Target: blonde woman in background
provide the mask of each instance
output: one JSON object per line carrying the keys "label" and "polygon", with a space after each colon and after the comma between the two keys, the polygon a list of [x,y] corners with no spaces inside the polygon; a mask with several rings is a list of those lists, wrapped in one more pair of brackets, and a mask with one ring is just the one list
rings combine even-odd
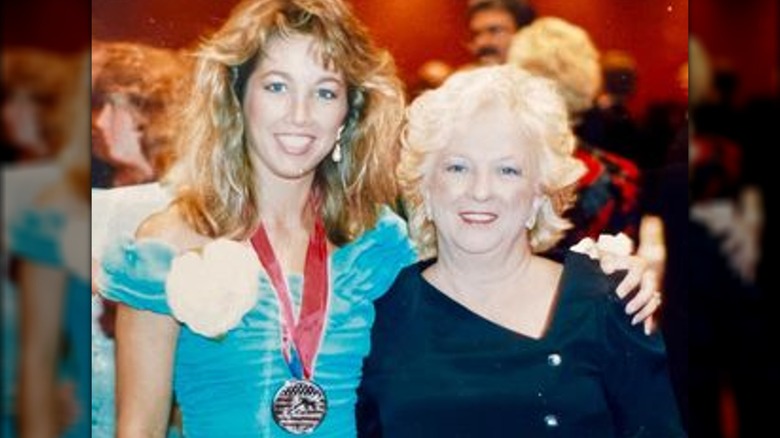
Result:
{"label": "blonde woman in background", "polygon": [[[18,273],[20,342],[19,347],[19,377],[18,396],[19,432],[21,436],[50,436],[81,437],[90,434],[90,407],[89,314],[89,205],[88,114],[86,108],[89,85],[89,53],[82,53],[66,87],[69,92],[63,96],[62,128],[66,142],[57,155],[60,176],[40,191],[32,204],[22,209],[11,221],[9,234],[11,253],[20,260]],[[72,386],[61,387],[61,379],[71,380]]]}
{"label": "blonde woman in background", "polygon": [[92,124],[93,154],[110,168],[106,175],[93,171],[93,187],[114,187],[146,183],[158,180],[167,170],[174,160],[173,140],[176,123],[189,92],[191,69],[191,59],[186,53],[132,42],[93,41],[92,88]]}
{"label": "blonde woman in background", "polygon": [[37,48],[23,47],[3,47],[0,56],[2,99],[2,187],[3,191],[2,202],[3,227],[2,244],[3,285],[2,290],[3,327],[2,358],[3,364],[2,435],[14,436],[18,414],[17,398],[18,380],[18,292],[16,283],[18,279],[18,265],[10,252],[10,224],[16,219],[22,210],[30,208],[34,200],[44,188],[62,177],[61,167],[55,158],[67,141],[69,95],[72,91],[73,63],[69,56]]}

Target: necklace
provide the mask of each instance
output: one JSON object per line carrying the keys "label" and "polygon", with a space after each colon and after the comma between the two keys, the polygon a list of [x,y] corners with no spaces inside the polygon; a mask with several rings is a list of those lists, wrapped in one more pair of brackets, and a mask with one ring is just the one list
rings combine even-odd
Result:
{"label": "necklace", "polygon": [[327,399],[324,389],[314,382],[314,366],[322,337],[327,310],[328,290],[327,242],[323,221],[319,216],[315,221],[314,229],[309,239],[304,270],[303,296],[297,321],[293,313],[293,308],[288,287],[279,262],[275,255],[266,231],[262,224],[251,239],[251,243],[270,279],[280,306],[280,318],[282,354],[292,377],[284,382],[276,393],[272,405],[272,415],[277,424],[286,431],[293,434],[305,434],[313,432],[322,422],[327,411]]}

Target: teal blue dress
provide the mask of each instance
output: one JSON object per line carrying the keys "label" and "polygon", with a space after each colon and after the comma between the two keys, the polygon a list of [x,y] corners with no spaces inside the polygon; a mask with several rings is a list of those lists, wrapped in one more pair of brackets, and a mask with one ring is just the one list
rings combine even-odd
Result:
{"label": "teal blue dress", "polygon": [[[91,308],[91,290],[89,280],[85,275],[74,272],[66,267],[63,234],[70,218],[59,210],[42,208],[24,210],[12,221],[10,233],[11,252],[16,256],[35,263],[68,270],[66,292],[64,296],[63,331],[66,346],[65,355],[58,367],[62,377],[74,381],[76,385],[75,395],[81,413],[74,424],[65,431],[62,437],[81,437],[90,436],[90,416],[88,407],[91,403],[91,372],[90,349],[91,326],[90,322]],[[113,421],[112,416],[108,416],[105,421]],[[86,248],[83,257],[88,257]]]}
{"label": "teal blue dress", "polygon": [[[201,336],[182,323],[175,355],[173,387],[183,416],[183,434],[189,438],[208,437],[287,437],[292,436],[277,426],[272,417],[271,402],[276,392],[291,375],[281,353],[278,300],[267,277],[261,273],[259,299],[236,327],[217,339]],[[370,333],[374,318],[373,301],[385,293],[401,269],[416,259],[404,220],[385,208],[375,227],[351,243],[336,250],[330,255],[331,292],[324,334],[316,364],[314,379],[327,393],[328,411],[322,423],[310,436],[343,438],[356,435],[355,415],[356,389],[360,381],[363,358],[369,353]],[[166,299],[165,282],[176,253],[172,247],[158,240],[122,238],[109,244],[104,253],[101,272],[98,282],[101,292],[109,299],[122,302],[137,309],[168,315],[172,313]],[[294,305],[300,306],[302,276],[289,276],[288,282]]]}

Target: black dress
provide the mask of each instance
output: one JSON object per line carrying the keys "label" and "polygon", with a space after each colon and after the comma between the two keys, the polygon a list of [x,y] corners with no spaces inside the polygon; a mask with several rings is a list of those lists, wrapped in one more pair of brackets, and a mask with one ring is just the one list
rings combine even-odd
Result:
{"label": "black dress", "polygon": [[436,289],[420,275],[431,262],[421,262],[402,271],[387,294],[375,302],[376,318],[372,331],[371,352],[364,362],[363,379],[358,392],[357,418],[359,437],[534,437],[549,436],[606,438],[617,436],[672,438],[683,436],[674,396],[669,382],[664,344],[660,335],[645,336],[641,325],[631,326],[622,301],[613,293],[618,278],[604,276],[596,262],[583,255],[572,253],[566,259],[549,327],[540,340],[524,336],[480,317]]}

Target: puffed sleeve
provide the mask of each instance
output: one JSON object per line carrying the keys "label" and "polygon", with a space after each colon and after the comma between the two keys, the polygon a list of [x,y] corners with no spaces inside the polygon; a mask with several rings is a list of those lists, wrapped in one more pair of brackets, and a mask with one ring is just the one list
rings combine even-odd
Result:
{"label": "puffed sleeve", "polygon": [[11,220],[10,243],[10,251],[19,257],[45,265],[57,267],[62,267],[64,263],[61,248],[61,241],[62,233],[66,225],[66,219],[64,215],[54,210],[42,209],[25,209]]}
{"label": "puffed sleeve", "polygon": [[171,312],[166,299],[165,286],[166,279],[171,267],[172,261],[176,254],[174,248],[164,242],[151,239],[136,240],[129,238],[121,238],[107,245],[101,261],[101,268],[97,281],[97,285],[100,292],[104,297],[112,301],[121,302],[139,310],[147,310],[170,316]]}
{"label": "puffed sleeve", "polygon": [[107,189],[92,189],[91,197],[92,253],[93,258],[100,259],[106,243],[119,236],[131,236],[145,218],[162,209],[170,202],[172,195],[169,189],[157,183],[145,184]]}
{"label": "puffed sleeve", "polygon": [[626,314],[624,310],[626,299],[622,300],[613,292],[617,282],[611,282],[612,289],[608,295],[608,304],[603,307],[604,347],[606,352],[604,359],[603,376],[619,436],[630,437],[686,437],[682,428],[676,401],[670,381],[665,345],[661,333],[657,331],[650,335],[645,335],[642,324],[630,325],[631,316]]}

